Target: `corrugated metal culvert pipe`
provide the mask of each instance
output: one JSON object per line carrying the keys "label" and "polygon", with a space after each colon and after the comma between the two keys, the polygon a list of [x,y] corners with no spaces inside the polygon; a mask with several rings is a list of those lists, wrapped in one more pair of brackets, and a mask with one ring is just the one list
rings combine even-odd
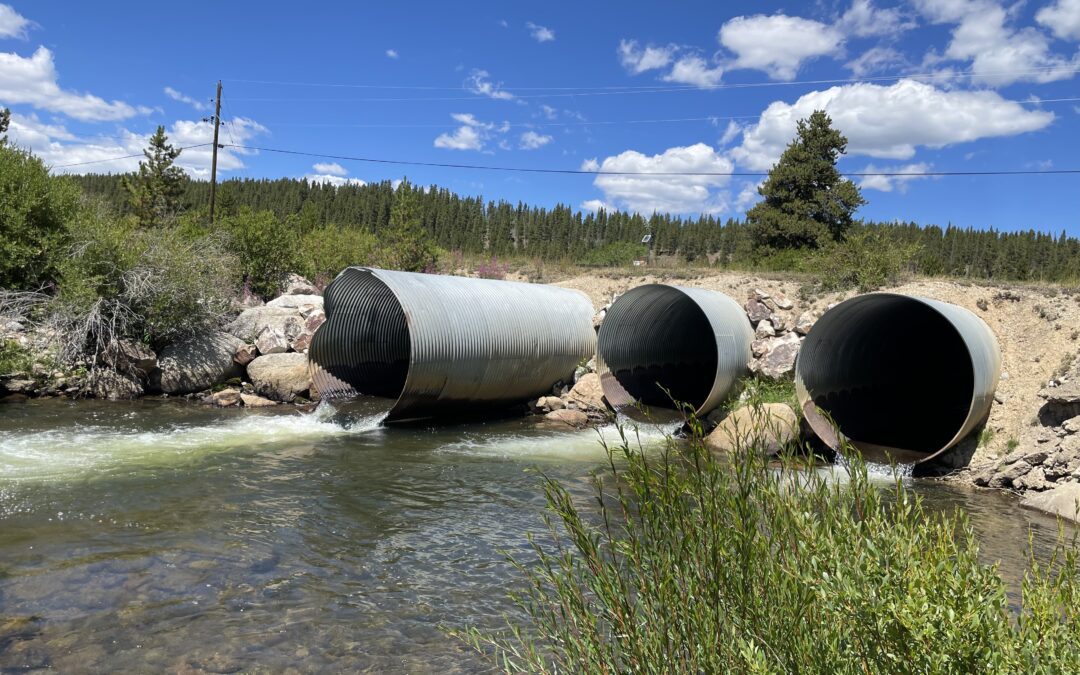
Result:
{"label": "corrugated metal culvert pipe", "polygon": [[597,339],[597,368],[606,398],[614,408],[632,411],[635,406],[673,408],[672,400],[694,406],[698,415],[704,415],[719,405],[735,383],[747,371],[753,332],[744,309],[728,296],[709,290],[655,284],[637,287],[620,296],[607,311]]}
{"label": "corrugated metal culvert pipe", "polygon": [[817,436],[834,450],[840,446],[833,425],[858,450],[870,459],[892,459],[904,463],[921,462],[937,457],[969,435],[989,414],[1002,363],[995,335],[979,317],[962,307],[930,299],[886,293],[874,293],[846,300],[824,314],[813,327],[801,346],[796,366],[796,391],[806,419]]}
{"label": "corrugated metal culvert pipe", "polygon": [[482,404],[501,404],[524,401],[549,391],[556,381],[569,379],[577,365],[592,354],[595,347],[591,302],[582,293],[553,286],[349,267],[328,286],[324,294],[326,320],[313,336],[309,352],[313,382],[324,398],[365,395],[395,399],[386,419],[390,421],[428,417]]}

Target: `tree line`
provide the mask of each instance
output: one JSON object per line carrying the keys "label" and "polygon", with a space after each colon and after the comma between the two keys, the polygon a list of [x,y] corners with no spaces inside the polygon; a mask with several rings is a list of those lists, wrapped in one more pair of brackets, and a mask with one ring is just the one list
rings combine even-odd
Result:
{"label": "tree line", "polygon": [[[248,212],[269,212],[301,233],[325,226],[368,233],[378,238],[390,230],[393,206],[403,190],[413,204],[420,226],[441,249],[506,258],[522,257],[587,264],[620,265],[644,254],[641,239],[651,232],[656,255],[674,257],[689,263],[738,268],[792,269],[796,258],[782,251],[803,251],[802,247],[765,246],[748,220],[704,215],[690,219],[661,213],[648,216],[617,211],[582,212],[562,204],[547,208],[459,195],[440,187],[421,188],[405,182],[396,187],[390,182],[337,186],[297,178],[225,180],[218,188],[218,213],[227,219]],[[1055,235],[1034,229],[1018,232],[897,222],[892,223],[854,220],[844,231],[876,233],[886,245],[909,247],[913,252],[906,264],[910,272],[928,275],[1023,281],[1068,282],[1080,278],[1080,240],[1062,233]],[[132,209],[122,175],[85,175],[74,178],[85,192],[103,197],[122,213]],[[185,179],[178,199],[182,211],[204,214],[209,195],[209,183]]]}

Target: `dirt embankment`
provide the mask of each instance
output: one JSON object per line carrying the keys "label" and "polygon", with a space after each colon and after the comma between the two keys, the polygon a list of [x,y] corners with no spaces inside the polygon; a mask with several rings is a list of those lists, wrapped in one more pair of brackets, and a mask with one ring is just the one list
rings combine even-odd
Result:
{"label": "dirt embankment", "polygon": [[[1080,290],[1048,287],[994,286],[943,280],[917,280],[882,290],[940,300],[967,308],[983,319],[997,336],[1002,356],[1002,373],[997,395],[981,443],[971,461],[972,466],[985,464],[1005,455],[1024,439],[1037,424],[1037,413],[1043,402],[1036,394],[1056,375],[1060,374],[1080,351]],[[641,284],[666,283],[724,292],[743,303],[756,287],[769,292],[781,292],[794,302],[793,316],[809,309],[819,316],[832,304],[853,296],[854,292],[805,295],[799,291],[804,284],[801,280],[741,273],[718,273],[681,277],[677,275],[622,275],[586,274],[565,279],[556,285],[578,290],[588,295],[597,309],[611,302],[614,296]]]}

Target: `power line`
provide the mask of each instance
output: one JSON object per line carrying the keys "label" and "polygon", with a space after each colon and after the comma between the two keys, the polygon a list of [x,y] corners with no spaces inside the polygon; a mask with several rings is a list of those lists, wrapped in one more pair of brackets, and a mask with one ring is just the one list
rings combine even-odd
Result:
{"label": "power line", "polygon": [[[769,172],[743,172],[739,171],[721,172],[648,172],[520,167],[428,162],[361,157],[320,153],[254,146],[229,144],[227,147],[263,152],[335,160],[422,167],[511,172],[577,175],[658,176],[765,177]],[[1080,169],[1033,169],[1024,170],[963,171],[891,172],[878,171],[872,172],[842,172],[846,177],[923,177],[1034,175],[1065,175],[1080,174]]]}
{"label": "power line", "polygon": [[[52,169],[64,168],[117,161],[144,156],[144,153],[139,153],[101,159],[58,165],[52,165]],[[191,149],[213,145],[208,142],[199,144],[184,146],[176,149],[181,150]]]}
{"label": "power line", "polygon": [[[519,86],[499,88],[505,92],[524,91],[679,91],[687,89],[703,90],[805,85],[866,83],[905,79],[956,79],[967,77],[983,79],[1004,76],[1041,74],[1046,72],[1067,73],[1080,73],[1080,67],[1043,66],[1035,68],[978,72],[973,70],[899,74],[863,77],[779,81],[752,83],[721,83],[714,85],[695,86],[671,85],[604,85],[582,86]],[[225,78],[228,82],[284,86],[431,91],[457,91],[469,88],[466,86],[406,85],[387,84],[320,82]]]}

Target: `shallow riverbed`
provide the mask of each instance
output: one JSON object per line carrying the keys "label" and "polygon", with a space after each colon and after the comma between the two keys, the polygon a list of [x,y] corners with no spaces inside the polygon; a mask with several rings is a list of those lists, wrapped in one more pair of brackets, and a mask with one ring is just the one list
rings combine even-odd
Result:
{"label": "shallow riverbed", "polygon": [[[498,626],[516,611],[505,595],[516,579],[502,553],[528,556],[527,531],[540,532],[544,501],[535,467],[588,493],[587,477],[607,460],[596,431],[543,431],[522,420],[432,429],[388,429],[361,407],[323,408],[306,416],[286,407],[262,412],[214,410],[177,402],[146,400],[129,404],[45,401],[0,406],[0,670],[50,667],[60,671],[306,671],[479,672],[490,668],[467,648],[446,635],[443,627]],[[1029,528],[1040,551],[1052,546],[1058,528],[1052,518],[1019,509],[1013,497],[940,483],[913,483],[937,508],[966,508],[980,537],[987,561],[1000,560],[1003,574],[1014,581],[1024,566]],[[643,430],[647,443],[660,440],[660,430]],[[614,439],[613,427],[599,432]]]}

